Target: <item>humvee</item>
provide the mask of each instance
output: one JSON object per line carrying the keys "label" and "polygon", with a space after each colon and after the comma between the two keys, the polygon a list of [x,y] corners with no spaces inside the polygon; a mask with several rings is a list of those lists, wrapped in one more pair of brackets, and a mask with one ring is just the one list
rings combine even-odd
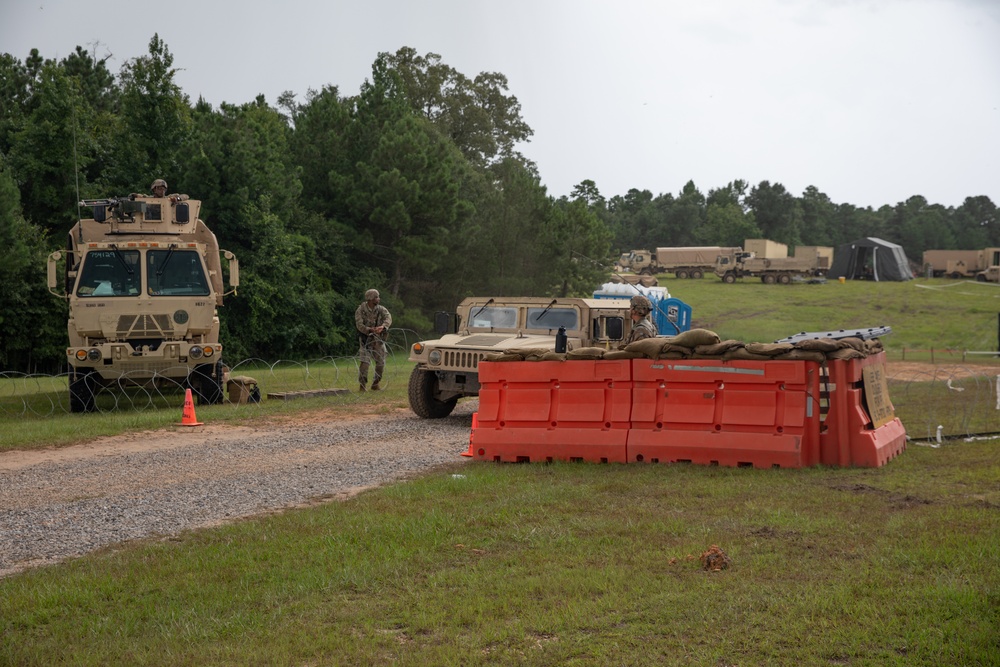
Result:
{"label": "humvee", "polygon": [[460,398],[479,395],[478,365],[488,354],[521,348],[537,348],[556,349],[556,340],[562,327],[566,337],[566,350],[595,346],[609,347],[622,343],[629,335],[632,323],[629,313],[629,298],[617,298],[471,297],[461,302],[456,313],[438,313],[435,318],[435,330],[442,338],[414,343],[408,359],[416,363],[410,377],[408,388],[409,403],[414,413],[423,418],[443,418],[451,413]]}
{"label": "humvee", "polygon": [[[160,198],[135,194],[120,198],[81,201],[80,205],[93,210],[93,218],[79,220],[69,233],[66,250],[53,252],[48,259],[48,288],[55,295],[68,301],[68,355],[70,412],[89,412],[95,408],[95,394],[100,387],[173,384],[190,388],[201,404],[221,402],[223,373],[217,306],[239,285],[238,262],[231,252],[220,250],[215,236],[199,217],[201,202],[179,194]],[[221,251],[228,261],[230,292],[224,292]],[[58,289],[57,265],[64,258],[63,287]]]}

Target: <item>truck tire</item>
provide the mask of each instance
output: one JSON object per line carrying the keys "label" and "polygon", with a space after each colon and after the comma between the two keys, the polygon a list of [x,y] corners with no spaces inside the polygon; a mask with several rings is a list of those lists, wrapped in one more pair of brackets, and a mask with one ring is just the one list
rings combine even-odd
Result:
{"label": "truck tire", "polygon": [[736,282],[736,275],[732,272],[727,272],[722,276],[722,281],[727,284],[732,284]]}
{"label": "truck tire", "polygon": [[221,403],[223,397],[223,393],[221,380],[222,376],[222,360],[214,364],[203,364],[196,366],[189,376],[189,385],[196,397],[199,405],[211,405]]}
{"label": "truck tire", "polygon": [[675,275],[679,279],[687,279],[689,276],[688,270],[678,270]]}
{"label": "truck tire", "polygon": [[70,376],[69,390],[70,408],[71,413],[83,413],[92,412],[95,408],[95,383],[91,376],[91,370],[87,369],[79,370],[75,369],[71,369]]}
{"label": "truck tire", "polygon": [[691,272],[691,278],[694,279],[698,280],[703,279],[704,275],[702,271],[698,269],[696,269]]}
{"label": "truck tire", "polygon": [[777,279],[780,284],[786,285],[791,283],[791,274],[783,273],[778,275]]}
{"label": "truck tire", "polygon": [[648,267],[644,267],[644,268],[640,270],[639,275],[647,276],[651,276],[653,275],[653,271],[652,269]]}
{"label": "truck tire", "polygon": [[434,372],[415,366],[410,377],[408,387],[408,398],[411,409],[417,416],[427,419],[435,419],[447,417],[454,409],[457,403],[458,397],[445,401],[441,401],[434,396],[437,385],[437,378]]}
{"label": "truck tire", "polygon": [[761,277],[762,282],[765,284],[775,284],[777,278],[772,274],[766,274]]}

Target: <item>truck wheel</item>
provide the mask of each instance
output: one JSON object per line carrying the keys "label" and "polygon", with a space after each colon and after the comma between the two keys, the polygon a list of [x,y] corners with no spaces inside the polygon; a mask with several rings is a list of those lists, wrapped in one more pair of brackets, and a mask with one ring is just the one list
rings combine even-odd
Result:
{"label": "truck wheel", "polygon": [[446,417],[453,411],[457,403],[458,397],[445,401],[438,400],[434,395],[437,384],[437,378],[434,372],[415,366],[410,377],[408,387],[408,396],[411,409],[417,416],[427,419],[434,419]]}
{"label": "truck wheel", "polygon": [[698,280],[702,279],[704,275],[702,271],[696,269],[691,272],[691,278],[694,279]]}
{"label": "truck wheel", "polygon": [[221,360],[214,364],[203,364],[196,366],[189,376],[189,385],[196,397],[199,405],[208,405],[217,404],[222,401],[223,393],[221,383]]}
{"label": "truck wheel", "polygon": [[95,408],[95,382],[90,376],[92,371],[88,369],[84,370],[80,370],[72,369],[70,375],[69,393],[70,403],[70,409],[71,413],[83,413],[92,412]]}
{"label": "truck wheel", "polygon": [[765,274],[761,279],[764,284],[775,284],[776,280],[775,276],[772,274]]}
{"label": "truck wheel", "polygon": [[686,279],[690,276],[686,270],[678,270],[676,273],[676,277],[679,279]]}
{"label": "truck wheel", "polygon": [[651,268],[647,267],[644,268],[639,271],[639,275],[649,276],[653,276],[653,272]]}
{"label": "truck wheel", "polygon": [[976,277],[977,282],[986,282],[987,280],[986,276],[983,274],[978,274]]}
{"label": "truck wheel", "polygon": [[727,284],[731,284],[735,283],[736,279],[736,275],[731,272],[726,272],[722,278],[723,282]]}
{"label": "truck wheel", "polygon": [[778,282],[781,284],[786,285],[791,282],[791,278],[790,274],[783,273],[778,276]]}

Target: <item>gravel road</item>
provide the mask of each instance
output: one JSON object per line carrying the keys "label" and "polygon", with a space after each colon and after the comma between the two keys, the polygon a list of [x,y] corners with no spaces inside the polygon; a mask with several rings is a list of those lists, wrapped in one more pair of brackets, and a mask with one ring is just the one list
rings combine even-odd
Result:
{"label": "gravel road", "polygon": [[0,577],[129,540],[166,535],[286,508],[347,497],[363,489],[388,483],[442,464],[469,461],[459,455],[467,449],[472,414],[479,401],[465,401],[449,418],[423,421],[408,411],[348,420],[314,422],[298,426],[257,428],[214,426],[120,436],[66,448],[0,453]]}

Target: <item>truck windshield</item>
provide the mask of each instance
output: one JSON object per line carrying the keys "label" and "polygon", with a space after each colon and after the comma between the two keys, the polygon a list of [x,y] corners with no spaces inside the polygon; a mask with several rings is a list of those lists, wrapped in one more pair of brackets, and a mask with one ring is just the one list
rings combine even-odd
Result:
{"label": "truck windshield", "polygon": [[570,308],[545,308],[528,308],[527,328],[532,329],[558,329],[561,325],[570,330],[578,328],[578,321],[576,309]]}
{"label": "truck windshield", "polygon": [[517,308],[511,307],[474,307],[471,311],[472,319],[470,326],[474,328],[517,328]]}
{"label": "truck windshield", "polygon": [[163,250],[148,250],[147,255],[147,283],[149,294],[155,296],[173,296],[180,295],[209,296],[209,288],[199,252],[195,250],[180,250],[171,248]]}
{"label": "truck windshield", "polygon": [[113,297],[138,295],[140,291],[139,252],[135,250],[102,249],[89,251],[84,257],[76,294],[81,297]]}

